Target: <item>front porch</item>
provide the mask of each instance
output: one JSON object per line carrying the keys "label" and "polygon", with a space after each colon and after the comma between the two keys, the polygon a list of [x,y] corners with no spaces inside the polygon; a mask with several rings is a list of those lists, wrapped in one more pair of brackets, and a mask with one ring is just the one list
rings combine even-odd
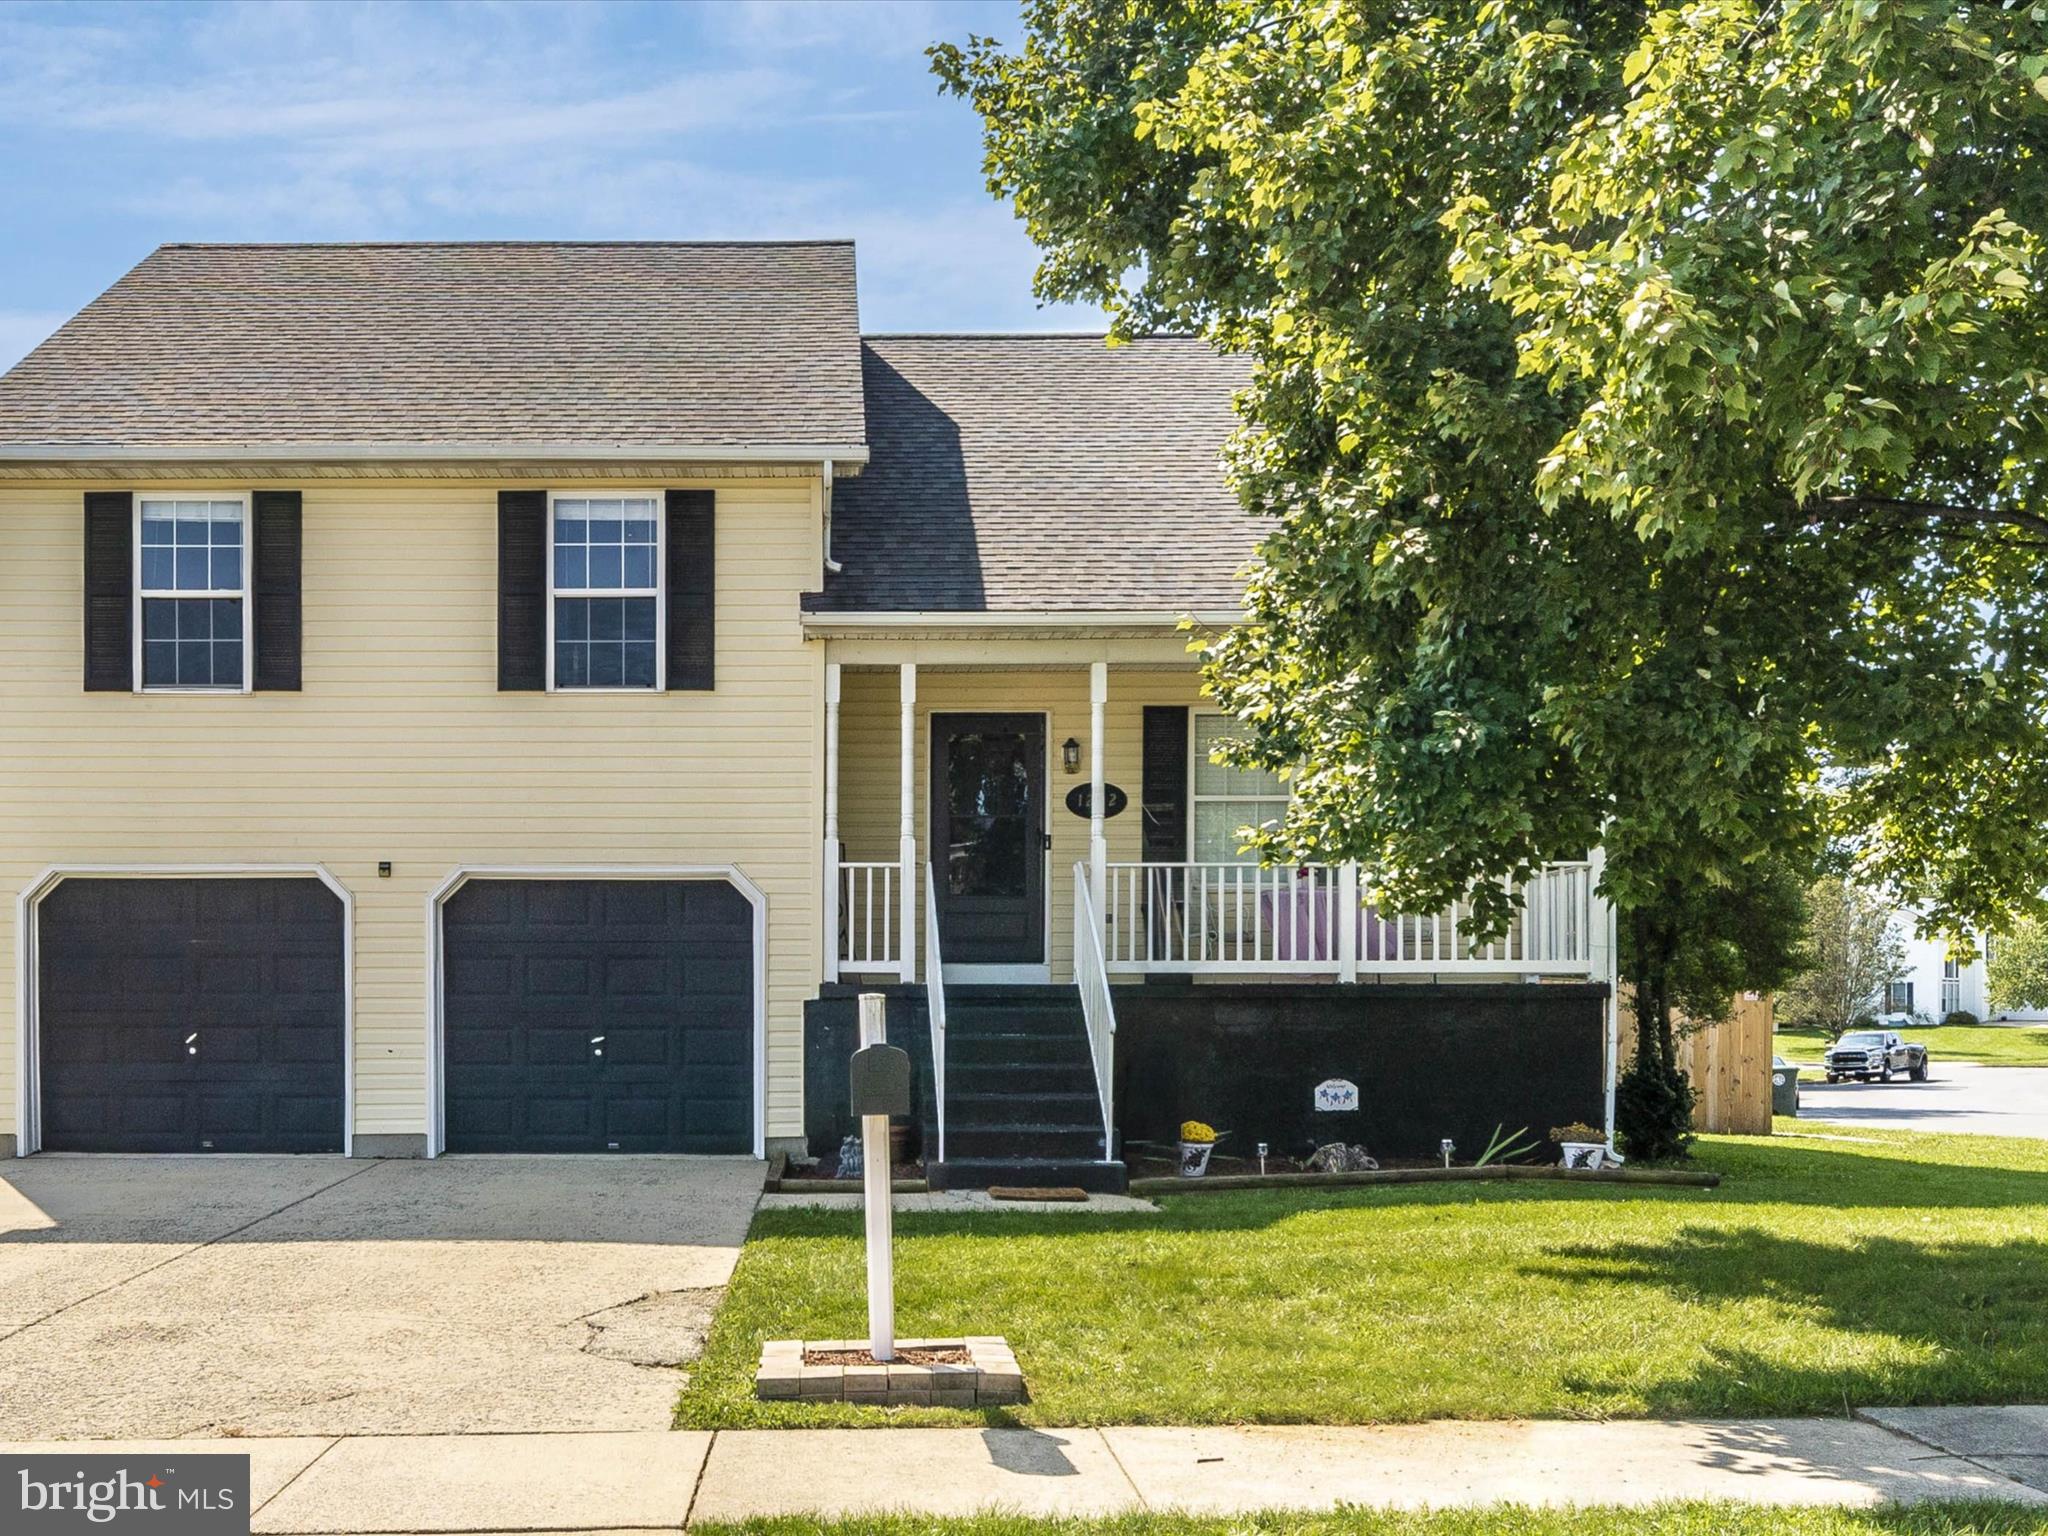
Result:
{"label": "front porch", "polygon": [[1418,915],[1380,907],[1357,865],[1264,868],[1237,853],[1235,827],[1279,811],[1286,789],[1208,763],[1205,744],[1214,731],[1192,666],[930,666],[908,661],[892,666],[826,664],[823,980],[931,981],[935,951],[941,983],[1087,984],[1162,976],[1304,980],[1609,979],[1612,951],[1611,916],[1595,896],[1600,856],[1550,865],[1522,888],[1520,914],[1505,937],[1483,944],[1468,943],[1469,907]]}
{"label": "front porch", "polygon": [[[1153,1055],[1163,1012],[1241,1048],[1243,1020],[1271,1017],[1307,1042],[1294,1065],[1330,1057],[1324,1076],[1363,1081],[1360,1021],[1400,1016],[1457,1036],[1467,1015],[1508,1018],[1484,999],[1484,986],[1518,982],[1580,983],[1568,1008],[1599,1066],[1568,1119],[1612,1110],[1612,916],[1595,895],[1600,856],[1550,865],[1525,885],[1511,931],[1484,945],[1469,942],[1469,907],[1418,915],[1382,907],[1357,865],[1264,868],[1238,854],[1236,828],[1281,813],[1285,785],[1209,763],[1208,745],[1224,724],[1205,704],[1194,667],[1152,648],[1123,658],[1008,661],[1054,649],[1041,641],[964,659],[955,648],[906,645],[919,659],[883,660],[876,646],[826,664],[823,992],[843,997],[855,986],[883,986],[902,999],[928,1092],[928,1163],[1004,1154],[1014,1176],[1035,1149],[1071,1173],[1081,1151],[1094,1166],[1116,1163],[1126,1126],[1115,1087],[1131,1078],[1118,1049],[1118,1011],[1144,1015]],[[1392,1009],[1342,1005],[1340,991],[1373,984],[1401,985]],[[1030,1011],[1030,1030],[990,1027],[1005,1007]],[[1149,1137],[1175,1110],[1149,1101],[1140,1116]],[[1073,1061],[1057,1057],[1063,1014],[1071,1017]],[[1292,1106],[1314,1083],[1274,1088]],[[1067,1101],[1092,1093],[1092,1115]]]}

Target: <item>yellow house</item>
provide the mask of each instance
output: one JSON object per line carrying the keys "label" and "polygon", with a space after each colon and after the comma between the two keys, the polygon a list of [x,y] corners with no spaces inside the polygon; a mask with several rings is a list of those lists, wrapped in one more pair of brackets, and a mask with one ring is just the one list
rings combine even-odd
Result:
{"label": "yellow house", "polygon": [[[287,1151],[405,1157],[455,1151],[828,1153],[844,1126],[844,1057],[855,989],[884,989],[919,1066],[924,1161],[940,1183],[1024,1176],[1117,1185],[1123,1145],[1235,1094],[1272,1137],[1420,1142],[1498,1119],[1599,1116],[1612,1082],[1611,930],[1587,861],[1540,872],[1509,938],[1475,951],[1450,914],[1383,914],[1353,868],[1261,869],[1239,852],[1238,829],[1278,813],[1286,786],[1210,762],[1224,720],[1205,707],[1184,627],[1230,623],[1256,535],[1217,468],[1242,367],[1189,339],[860,335],[850,243],[169,246],[159,249],[0,381],[0,619],[11,641],[0,751],[0,927],[13,1001],[0,1015],[0,1148],[12,1151]],[[1491,1088],[1441,1086],[1477,1053]]]}

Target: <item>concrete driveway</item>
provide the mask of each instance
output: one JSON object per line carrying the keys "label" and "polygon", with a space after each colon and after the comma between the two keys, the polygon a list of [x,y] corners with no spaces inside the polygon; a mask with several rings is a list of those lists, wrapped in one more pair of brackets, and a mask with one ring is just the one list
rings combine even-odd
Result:
{"label": "concrete driveway", "polygon": [[44,1156],[0,1165],[0,1439],[649,1429],[665,1427],[681,1378],[674,1365],[693,1356],[738,1255],[762,1181],[761,1165],[748,1159],[505,1157],[378,1162],[282,1157],[154,1158]]}
{"label": "concrete driveway", "polygon": [[1936,1060],[1932,1064],[1933,1080],[1919,1084],[1896,1078],[1891,1084],[1801,1082],[1801,1118],[1882,1128],[2048,1138],[2048,1068],[1992,1067]]}

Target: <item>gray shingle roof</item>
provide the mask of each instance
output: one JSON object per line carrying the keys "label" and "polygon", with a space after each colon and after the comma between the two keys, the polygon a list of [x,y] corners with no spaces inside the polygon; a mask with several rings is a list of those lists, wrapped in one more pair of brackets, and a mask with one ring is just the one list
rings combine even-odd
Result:
{"label": "gray shingle roof", "polygon": [[864,441],[854,254],[851,242],[805,243],[513,243],[161,246],[0,380],[0,446],[186,448],[323,444],[445,445],[455,453],[491,445],[549,443],[612,447],[856,445]]}
{"label": "gray shingle roof", "polygon": [[845,569],[805,603],[815,612],[1235,610],[1243,587],[1236,574],[1253,552],[1259,528],[1226,487],[1217,452],[1236,424],[1231,395],[1248,379],[1249,365],[1190,338],[1154,338],[1109,350],[1099,336],[872,336],[863,345],[870,465],[835,489],[833,552]]}

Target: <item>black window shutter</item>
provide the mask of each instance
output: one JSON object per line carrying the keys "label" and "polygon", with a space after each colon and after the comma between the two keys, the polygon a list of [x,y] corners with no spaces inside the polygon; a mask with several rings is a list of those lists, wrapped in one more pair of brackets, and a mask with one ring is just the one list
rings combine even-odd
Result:
{"label": "black window shutter", "polygon": [[500,691],[540,691],[546,688],[547,584],[547,499],[545,490],[500,491],[499,495],[498,612],[499,686]]}
{"label": "black window shutter", "polygon": [[1142,855],[1146,861],[1178,862],[1188,858],[1188,801],[1189,709],[1181,706],[1146,706],[1143,711],[1142,736]]}
{"label": "black window shutter", "polygon": [[299,491],[257,490],[252,495],[253,530],[252,593],[255,612],[253,686],[257,691],[300,691],[302,686],[302,495]]}
{"label": "black window shutter", "polygon": [[667,687],[671,690],[712,690],[715,685],[715,491],[670,489],[667,493]]}
{"label": "black window shutter", "polygon": [[127,492],[85,493],[83,500],[84,583],[84,687],[86,691],[130,691],[133,687],[133,497]]}

